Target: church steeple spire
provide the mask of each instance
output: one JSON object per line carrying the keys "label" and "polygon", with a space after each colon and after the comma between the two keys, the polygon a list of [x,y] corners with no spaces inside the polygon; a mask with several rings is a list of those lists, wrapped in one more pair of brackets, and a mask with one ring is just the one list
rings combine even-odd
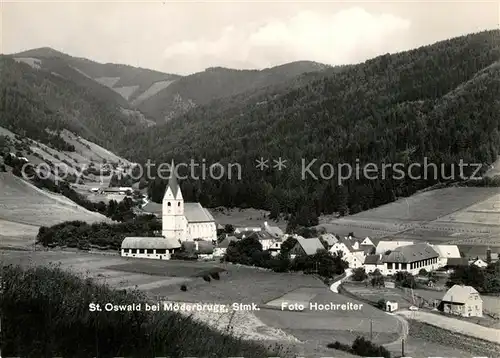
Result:
{"label": "church steeple spire", "polygon": [[170,169],[170,175],[168,184],[166,190],[170,189],[171,190],[174,197],[174,198],[177,197],[177,193],[179,189],[179,186],[177,180],[176,169],[175,164],[173,159],[172,158]]}

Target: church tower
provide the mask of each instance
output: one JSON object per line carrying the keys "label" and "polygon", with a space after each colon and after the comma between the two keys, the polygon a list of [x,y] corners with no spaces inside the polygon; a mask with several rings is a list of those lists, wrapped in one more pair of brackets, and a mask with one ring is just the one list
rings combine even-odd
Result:
{"label": "church tower", "polygon": [[170,178],[163,198],[162,207],[162,236],[166,238],[173,238],[182,241],[186,240],[187,230],[187,222],[184,213],[184,202],[180,187],[179,186],[177,180],[175,166],[172,159],[170,170]]}

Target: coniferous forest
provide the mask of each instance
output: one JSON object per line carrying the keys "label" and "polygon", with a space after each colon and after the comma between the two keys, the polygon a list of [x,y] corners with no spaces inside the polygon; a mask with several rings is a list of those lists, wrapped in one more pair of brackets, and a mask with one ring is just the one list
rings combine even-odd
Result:
{"label": "coniferous forest", "polygon": [[[452,167],[460,162],[482,164],[486,167],[496,159],[500,148],[500,31],[489,31],[457,38],[402,53],[381,56],[358,65],[345,67],[341,70],[332,69],[299,78],[287,88],[270,88],[242,96],[217,101],[207,106],[199,107],[163,126],[126,136],[123,155],[140,162],[150,159],[159,162],[169,162],[172,157],[178,162],[188,163],[192,159],[198,163],[240,163],[243,169],[241,180],[185,180],[182,184],[185,199],[199,201],[208,206],[256,207],[271,210],[272,214],[308,211],[313,215],[336,212],[342,215],[354,213],[384,204],[450,178]],[[424,157],[429,162],[444,166],[435,178],[432,170],[426,179],[422,171],[411,171],[414,178],[420,175],[421,179],[395,178],[390,174],[373,180],[353,177],[339,186],[336,175],[330,180],[315,180],[310,176],[302,177],[302,158],[306,164],[317,158],[310,170],[318,175],[321,163],[377,164],[380,168],[383,163],[403,163],[406,168],[413,163],[424,163]],[[281,157],[287,160],[286,169],[257,170],[255,160],[261,157],[271,160]],[[160,200],[165,183],[159,180],[149,186],[154,200]],[[464,175],[472,175],[471,169],[464,168]]]}
{"label": "coniferous forest", "polygon": [[[156,117],[157,126],[145,127],[123,114],[113,97],[92,91],[93,87],[71,80],[75,74],[66,68],[63,76],[56,76],[48,72],[36,71],[5,56],[1,58],[3,78],[0,93],[0,125],[16,133],[44,141],[55,141],[42,130],[47,127],[53,133],[65,127],[136,162],[144,163],[149,159],[157,163],[170,163],[172,158],[178,163],[220,163],[227,167],[228,163],[238,163],[242,168],[242,179],[198,180],[188,179],[181,182],[185,201],[199,201],[206,206],[230,206],[269,209],[275,217],[280,213],[298,214],[312,219],[322,213],[351,214],[384,204],[440,182],[450,181],[451,169],[460,162],[481,164],[485,168],[496,160],[500,147],[500,31],[494,30],[460,37],[397,54],[386,54],[357,65],[328,68],[298,76],[286,81],[194,107],[185,114],[164,123]],[[303,176],[303,167],[316,160],[309,170],[319,176],[319,167],[325,163],[332,164],[336,171],[338,162],[362,167],[370,162],[376,165],[400,163],[407,173],[411,164],[429,162],[446,168],[426,177],[421,169],[412,169],[413,178],[393,177],[391,170],[370,179],[355,175],[339,184],[338,172],[330,179],[315,179],[309,175]],[[165,182],[158,179],[149,181],[149,193],[156,202],[162,198]],[[263,171],[256,168],[256,158],[268,159],[271,167]],[[280,171],[272,168],[273,160],[282,157],[287,167]],[[467,167],[464,174],[471,175],[474,168]],[[224,75],[231,76],[232,71],[223,71]]]}

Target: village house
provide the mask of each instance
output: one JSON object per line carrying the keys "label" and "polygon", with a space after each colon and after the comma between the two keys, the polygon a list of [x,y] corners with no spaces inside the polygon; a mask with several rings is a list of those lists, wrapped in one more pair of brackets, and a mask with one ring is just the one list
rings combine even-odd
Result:
{"label": "village house", "polygon": [[385,253],[382,258],[382,262],[384,263],[384,268],[382,272],[385,275],[392,275],[399,271],[405,271],[415,275],[422,269],[429,271],[432,271],[438,268],[438,254],[428,243],[419,243],[414,245],[400,246],[393,250]]}
{"label": "village house", "polygon": [[447,261],[446,266],[444,266],[445,269],[450,272],[460,267],[465,267],[469,265],[469,263],[467,259],[465,258],[449,258]]}
{"label": "village house", "polygon": [[474,265],[480,268],[486,268],[488,265],[485,261],[479,258],[478,258],[472,262],[472,265]]}
{"label": "village house", "polygon": [[244,232],[257,232],[262,230],[262,228],[260,227],[247,227],[243,228],[236,228],[234,232],[236,234],[240,234]]}
{"label": "village house", "polygon": [[326,233],[319,236],[319,239],[322,240],[327,243],[328,249],[329,250],[332,246],[338,242],[338,240],[336,236],[330,233]]}
{"label": "village house", "polygon": [[290,250],[290,254],[291,260],[298,256],[302,255],[306,255],[310,256],[316,254],[320,250],[325,250],[325,248],[321,242],[318,238],[308,238],[308,239],[301,237],[296,237],[297,242],[294,247]]}
{"label": "village house", "polygon": [[438,267],[443,267],[447,266],[448,260],[454,258],[452,259],[456,259],[461,258],[460,252],[457,245],[431,245],[433,248],[438,254],[439,255],[438,260]]}
{"label": "village house", "polygon": [[360,247],[359,242],[352,237],[345,237],[338,240],[328,251],[333,254],[338,254],[340,251],[344,260],[349,263],[349,268],[357,268],[362,266],[364,261],[364,250]]}
{"label": "village house", "polygon": [[384,268],[384,264],[382,261],[382,254],[378,254],[373,255],[367,255],[364,260],[363,266],[365,270],[366,273],[373,273],[373,272],[378,269],[381,273],[382,272]]}
{"label": "village house", "polygon": [[232,242],[236,242],[239,240],[234,236],[230,235],[226,235],[226,236],[223,240],[218,243],[214,249],[214,256],[216,257],[220,257],[224,256],[230,243]]}
{"label": "village house", "polygon": [[174,252],[180,249],[181,243],[177,240],[173,238],[153,237],[127,237],[122,241],[121,250],[121,256],[126,257],[130,257],[165,260],[169,260]]}
{"label": "village house", "polygon": [[266,220],[261,228],[261,231],[264,231],[271,235],[272,237],[276,238],[280,238],[280,239],[284,236],[284,232],[277,226],[270,226]]}
{"label": "village house", "polygon": [[186,252],[197,255],[199,259],[214,259],[214,245],[210,242],[203,240],[198,240],[196,241],[186,241],[181,243],[181,247],[184,252]]}
{"label": "village house", "polygon": [[470,286],[455,285],[449,289],[444,296],[439,307],[444,313],[458,315],[465,317],[482,317],[482,304],[483,302],[477,290]]}
{"label": "village house", "polygon": [[375,254],[385,254],[387,251],[391,251],[397,249],[395,248],[411,245],[415,244],[414,243],[413,241],[390,241],[382,240],[377,243]]}
{"label": "village house", "polygon": [[363,246],[363,245],[367,245],[375,247],[374,243],[372,241],[369,237],[366,237],[361,243],[360,245]]}

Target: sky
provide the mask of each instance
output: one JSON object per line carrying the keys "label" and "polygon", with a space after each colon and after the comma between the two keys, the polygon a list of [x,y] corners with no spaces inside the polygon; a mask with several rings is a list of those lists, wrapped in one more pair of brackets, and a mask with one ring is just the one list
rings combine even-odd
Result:
{"label": "sky", "polygon": [[51,1],[9,2],[4,0],[1,6],[0,53],[8,54],[39,47],[50,47],[68,54],[101,62],[121,63],[185,75],[216,66],[245,69],[270,67],[293,61],[310,60],[332,65],[358,63],[381,54],[398,52],[469,33],[498,28],[500,20],[500,1],[439,2],[435,1],[364,2],[262,1],[245,2],[227,1],[132,1]]}

